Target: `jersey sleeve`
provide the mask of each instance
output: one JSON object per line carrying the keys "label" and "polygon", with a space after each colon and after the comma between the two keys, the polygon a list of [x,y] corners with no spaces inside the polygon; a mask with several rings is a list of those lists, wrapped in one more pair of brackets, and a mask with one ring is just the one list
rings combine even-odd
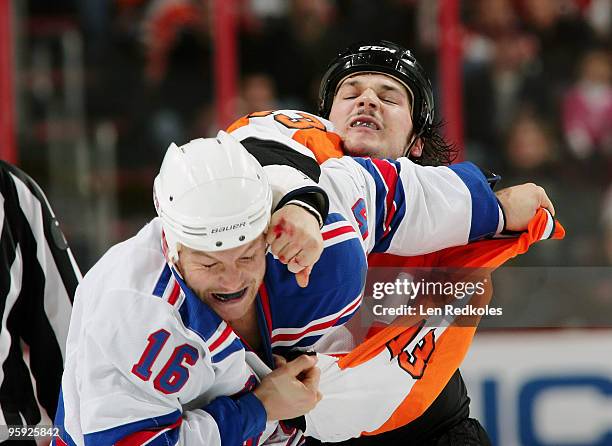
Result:
{"label": "jersey sleeve", "polygon": [[[222,362],[213,362],[208,348],[197,333],[185,328],[163,300],[151,302],[151,296],[115,291],[104,295],[91,317],[83,321],[83,329],[76,356],[69,359],[72,373],[65,374],[64,380],[73,380],[70,384],[63,382],[64,392],[55,424],[63,426],[64,441],[69,444],[70,423],[78,422],[86,445],[118,444],[129,445],[205,444],[210,445],[239,444],[262,433],[266,426],[266,413],[262,404],[250,391],[254,379],[244,360],[244,350],[236,351]],[[194,393],[195,388],[201,396],[194,402],[183,397]],[[79,391],[78,399],[69,394],[75,389]],[[71,407],[72,401],[77,402],[78,407]]]}
{"label": "jersey sleeve", "polygon": [[[512,235],[498,235],[491,239],[477,241],[461,246],[447,248],[429,255],[435,257],[435,261],[427,263],[440,267],[459,268],[485,268],[494,269],[500,266],[510,259],[526,252],[536,242],[548,239],[563,239],[565,235],[565,228],[546,210],[541,208],[530,222],[526,231],[516,233]],[[409,257],[384,254],[376,257],[376,265],[397,267],[406,266],[412,266]]]}
{"label": "jersey sleeve", "polygon": [[271,314],[282,315],[274,325],[271,334],[271,344],[275,353],[283,354],[293,349],[307,350],[324,335],[336,327],[344,324],[354,316],[361,304],[367,268],[367,260],[358,234],[348,221],[338,214],[330,213],[322,230],[324,242],[324,249],[319,259],[313,268],[308,286],[304,288],[298,286],[292,274],[288,272],[286,266],[273,258],[271,253],[268,257],[266,276],[266,288],[270,298]]}
{"label": "jersey sleeve", "polygon": [[449,167],[425,167],[417,165],[406,158],[391,160],[344,157],[340,159],[330,159],[323,164],[320,184],[326,191],[330,199],[330,212],[336,211],[348,216],[359,228],[368,253],[383,252],[405,256],[422,254],[453,246],[464,245],[470,241],[494,235],[503,227],[503,215],[496,198],[481,171],[472,163],[463,163]]}

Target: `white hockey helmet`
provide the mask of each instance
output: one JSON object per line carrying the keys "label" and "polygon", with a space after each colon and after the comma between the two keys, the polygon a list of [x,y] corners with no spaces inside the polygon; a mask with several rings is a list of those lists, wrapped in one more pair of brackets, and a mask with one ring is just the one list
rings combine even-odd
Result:
{"label": "white hockey helmet", "polygon": [[217,251],[230,249],[252,241],[264,231],[270,220],[272,201],[272,191],[262,167],[252,155],[234,138],[221,130],[216,138],[196,139],[180,147],[172,143],[168,149],[154,183],[153,197],[156,210],[161,219],[168,248],[168,257],[171,262],[178,262],[178,243],[202,251]]}

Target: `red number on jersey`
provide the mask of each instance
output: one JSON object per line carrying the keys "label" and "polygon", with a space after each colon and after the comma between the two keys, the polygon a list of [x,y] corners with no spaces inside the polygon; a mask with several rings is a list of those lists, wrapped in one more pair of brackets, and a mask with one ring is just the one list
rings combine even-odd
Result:
{"label": "red number on jersey", "polygon": [[425,335],[414,347],[410,353],[406,349],[422,330],[426,320],[423,320],[412,327],[386,344],[392,359],[398,356],[398,363],[400,367],[411,375],[414,379],[420,379],[435,348],[435,341],[434,328],[430,329]]}

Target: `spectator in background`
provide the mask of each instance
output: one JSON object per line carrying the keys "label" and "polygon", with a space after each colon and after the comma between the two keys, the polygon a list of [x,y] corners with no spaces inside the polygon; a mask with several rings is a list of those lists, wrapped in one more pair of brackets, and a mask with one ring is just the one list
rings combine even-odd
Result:
{"label": "spectator in background", "polygon": [[210,68],[212,63],[211,44],[207,22],[210,13],[206,8],[207,1],[202,3],[186,0],[171,2],[151,2],[148,15],[143,25],[147,56],[146,74],[148,83],[150,107],[148,111],[150,119],[148,134],[152,135],[151,147],[166,147],[172,140],[186,140],[193,122],[202,106],[212,102],[212,72]]}
{"label": "spectator in background", "polygon": [[[42,421],[40,407],[44,408],[51,419],[55,416],[58,400],[68,328],[75,289],[81,278],[81,274],[44,194],[35,182],[21,170],[0,160],[0,302],[2,309],[2,326],[0,330],[0,364],[2,368],[0,388],[0,425],[36,425]],[[22,340],[29,348],[29,362],[25,362]],[[36,445],[34,440],[22,443]]]}
{"label": "spectator in background", "polygon": [[241,81],[241,93],[238,116],[246,115],[254,110],[273,110],[279,108],[276,92],[276,86],[273,78],[267,74],[262,72],[246,74]]}
{"label": "spectator in background", "polygon": [[[518,24],[518,18],[510,0],[473,0],[467,4],[466,11],[470,21],[473,33],[472,38],[477,37],[482,41],[487,41],[490,48],[490,43],[498,35],[517,28]],[[486,59],[491,60],[490,50]]]}
{"label": "spectator in background", "polygon": [[516,13],[510,0],[479,0],[470,3],[471,7],[467,9],[468,31],[465,42],[464,79],[466,127],[468,157],[494,168],[500,168],[498,153],[496,149],[504,145],[501,135],[507,134],[513,117],[524,101],[523,89],[528,82],[533,82],[538,48],[537,39],[532,35],[522,30]]}
{"label": "spectator in background", "polygon": [[565,93],[563,100],[563,129],[566,140],[573,155],[579,159],[589,158],[597,152],[612,159],[612,68],[609,51],[596,49],[588,52],[583,58],[580,64],[577,82]]}
{"label": "spectator in background", "polygon": [[469,32],[466,39],[465,90],[467,148],[469,156],[495,168],[500,168],[497,159],[497,148],[507,144],[500,136],[511,134],[509,126],[515,116],[525,107],[529,107],[540,116],[547,116],[556,132],[561,121],[561,101],[569,85],[569,70],[596,41],[596,36],[576,2],[569,0],[523,0],[512,2],[508,0],[473,0],[466,12]]}
{"label": "spectator in background", "polygon": [[[237,110],[239,115],[244,115],[255,110],[271,110],[279,108],[275,82],[269,75],[263,72],[256,72],[243,75],[240,84],[240,96],[236,98],[237,104]],[[217,123],[214,104],[205,103],[200,107],[190,130],[191,139],[205,136],[216,135],[218,123]]]}
{"label": "spectator in background", "polygon": [[569,282],[565,288],[577,288],[573,296],[582,296],[581,304],[585,308],[580,312],[570,311],[566,314],[574,314],[577,321],[580,325],[610,327],[610,310],[612,306],[612,276],[609,271],[612,264],[612,185],[609,185],[603,199],[596,201],[601,205],[600,214],[594,222],[599,223],[597,230],[592,232],[601,250],[602,258],[598,261],[598,265],[606,266],[602,268],[583,268],[585,278],[579,284],[579,288]]}
{"label": "spectator in background", "polygon": [[535,76],[537,81],[529,83],[525,86],[524,97],[529,98],[531,103],[538,107],[538,112],[544,115],[558,117],[559,99],[571,81],[571,70],[567,68],[574,66],[584,52],[594,45],[596,41],[596,35],[573,0],[520,0],[518,4],[518,9],[524,21],[524,28],[537,38],[539,48],[537,59],[537,64],[533,66]]}
{"label": "spectator in background", "polygon": [[[503,184],[512,184],[517,181],[525,182],[530,181],[540,184],[554,197],[560,209],[563,209],[563,221],[565,226],[571,229],[573,236],[575,232],[574,222],[581,219],[580,215],[576,215],[576,219],[570,219],[568,214],[578,207],[563,200],[569,191],[565,191],[563,184],[559,182],[559,177],[563,177],[569,181],[564,165],[559,162],[559,144],[551,124],[534,113],[533,109],[524,106],[510,122],[506,137],[505,149],[503,158],[504,162],[502,180]],[[555,265],[567,257],[563,255],[563,250],[567,248],[567,241],[562,244],[550,244],[514,260],[514,265]]]}
{"label": "spectator in background", "polygon": [[498,34],[491,41],[491,60],[484,62],[470,62],[466,65],[465,90],[465,102],[468,148],[477,147],[478,153],[469,153],[470,157],[474,156],[486,165],[497,169],[501,167],[497,149],[504,146],[503,135],[509,134],[513,118],[525,104],[533,100],[523,92],[528,85],[538,85],[547,95],[547,91],[543,86],[545,81],[532,69],[536,63],[537,43],[532,36],[517,29],[509,29]]}
{"label": "spectator in background", "polygon": [[541,87],[545,81],[533,71],[534,66],[537,62],[537,44],[530,35],[517,30],[511,30],[501,35],[495,40],[495,55],[493,63],[493,78],[495,93],[496,110],[494,128],[501,132],[508,132],[508,123],[512,122],[512,117],[517,114],[522,104],[531,98],[524,94],[525,85],[535,83]]}
{"label": "spectator in background", "polygon": [[[276,82],[279,95],[282,99],[285,107],[315,109],[318,86],[318,74],[324,70],[326,60],[333,56],[336,46],[336,34],[332,25],[335,12],[334,4],[328,0],[292,0],[289,4],[287,16],[265,22],[263,29],[256,30],[253,41],[247,36],[243,40],[245,44],[242,49],[243,69],[253,72],[267,72]],[[288,65],[281,61],[292,60]]]}
{"label": "spectator in background", "polygon": [[516,118],[512,121],[508,132],[506,150],[506,157],[511,174],[522,175],[531,178],[535,175],[540,177],[546,176],[556,181],[554,163],[557,158],[558,145],[554,138],[553,132],[550,125],[537,116],[528,108],[521,109]]}
{"label": "spectator in background", "polygon": [[575,0],[519,0],[518,9],[524,21],[524,27],[529,31],[537,36],[541,46],[540,56],[542,60],[543,68],[551,80],[567,83],[572,73],[566,68],[572,65],[584,51],[591,47],[596,42],[596,35],[576,4]]}
{"label": "spectator in background", "polygon": [[586,170],[579,167],[576,162],[568,161],[563,155],[562,147],[551,119],[544,119],[531,108],[522,108],[512,122],[506,137],[503,172],[503,182],[509,181],[510,184],[523,181],[533,181],[544,186],[560,209],[563,209],[563,219],[564,225],[572,235],[562,244],[549,244],[536,251],[528,253],[514,262],[519,265],[545,264],[550,265],[589,265],[600,264],[603,258],[601,236],[593,227],[599,219],[602,196],[601,188],[595,186],[599,172],[592,169]]}
{"label": "spectator in background", "polygon": [[585,16],[596,33],[599,40],[603,42],[610,39],[610,26],[612,22],[612,3],[608,0],[589,0],[582,2]]}

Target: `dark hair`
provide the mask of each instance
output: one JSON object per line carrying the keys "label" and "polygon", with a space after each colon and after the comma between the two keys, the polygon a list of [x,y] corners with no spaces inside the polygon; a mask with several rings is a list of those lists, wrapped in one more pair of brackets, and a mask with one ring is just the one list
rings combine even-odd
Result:
{"label": "dark hair", "polygon": [[426,132],[420,136],[423,143],[423,147],[421,156],[417,157],[411,155],[407,156],[414,162],[420,165],[427,166],[443,166],[450,165],[457,158],[459,150],[456,145],[447,141],[442,133],[442,129],[445,124],[443,121],[435,121]]}

